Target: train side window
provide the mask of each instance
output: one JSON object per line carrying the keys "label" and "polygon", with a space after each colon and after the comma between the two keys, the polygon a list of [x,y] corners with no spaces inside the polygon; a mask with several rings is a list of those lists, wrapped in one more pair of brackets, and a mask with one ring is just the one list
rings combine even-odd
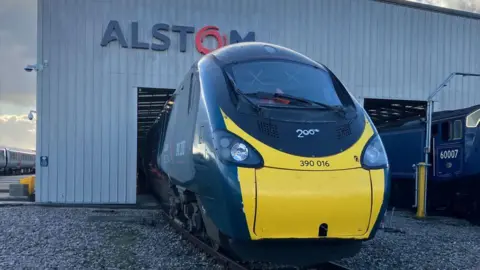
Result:
{"label": "train side window", "polygon": [[470,114],[466,116],[466,127],[470,128],[474,128],[477,127],[480,122],[480,109],[479,109]]}
{"label": "train side window", "polygon": [[454,121],[453,136],[453,140],[457,140],[462,138],[463,134],[463,128],[462,121],[460,120],[456,120]]}
{"label": "train side window", "polygon": [[450,122],[448,121],[441,123],[441,136],[443,141],[448,141],[450,140],[452,136],[451,135],[452,131],[450,127]]}
{"label": "train side window", "polygon": [[434,124],[433,126],[432,124],[432,131],[431,129],[432,135],[433,137],[437,135],[438,135],[438,124]]}

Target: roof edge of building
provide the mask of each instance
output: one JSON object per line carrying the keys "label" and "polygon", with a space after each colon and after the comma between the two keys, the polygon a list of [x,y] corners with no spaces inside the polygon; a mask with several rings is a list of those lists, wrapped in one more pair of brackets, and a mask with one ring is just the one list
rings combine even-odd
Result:
{"label": "roof edge of building", "polygon": [[437,6],[421,3],[404,0],[372,0],[370,1],[381,2],[396,5],[404,6],[417,9],[423,10],[455,16],[468,18],[478,20],[480,20],[480,14],[473,12],[448,8]]}

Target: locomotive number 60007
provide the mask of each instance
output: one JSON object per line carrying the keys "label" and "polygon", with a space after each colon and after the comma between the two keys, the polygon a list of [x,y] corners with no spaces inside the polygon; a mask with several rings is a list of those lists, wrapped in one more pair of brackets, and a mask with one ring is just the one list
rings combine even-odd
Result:
{"label": "locomotive number 60007", "polygon": [[318,160],[317,161],[311,160],[301,160],[300,162],[300,166],[305,167],[329,167],[330,165],[328,161]]}

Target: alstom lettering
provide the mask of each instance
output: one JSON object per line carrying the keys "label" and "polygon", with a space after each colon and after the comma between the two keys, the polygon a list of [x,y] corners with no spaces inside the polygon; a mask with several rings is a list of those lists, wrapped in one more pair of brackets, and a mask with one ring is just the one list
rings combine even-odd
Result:
{"label": "alstom lettering", "polygon": [[[165,51],[169,49],[171,45],[171,38],[163,32],[174,32],[179,34],[179,48],[180,52],[186,52],[187,46],[187,35],[195,33],[195,27],[189,26],[171,25],[163,23],[154,24],[151,28],[151,37],[161,42],[159,43],[151,43],[139,40],[139,27],[138,22],[131,22],[130,45],[127,43],[127,39],[121,27],[119,22],[115,20],[111,20],[108,25],[103,35],[101,42],[101,46],[105,47],[111,42],[118,41],[122,48],[146,49],[146,50],[150,49],[156,51]],[[230,33],[229,42],[227,42],[227,37],[219,32],[219,28],[215,26],[205,26],[195,34],[195,46],[198,51],[203,54],[209,53],[210,49],[203,47],[203,41],[205,37],[210,36],[216,38],[217,44],[217,48],[230,44],[248,41],[255,41],[255,32],[249,32],[243,37],[235,30],[231,30]]]}

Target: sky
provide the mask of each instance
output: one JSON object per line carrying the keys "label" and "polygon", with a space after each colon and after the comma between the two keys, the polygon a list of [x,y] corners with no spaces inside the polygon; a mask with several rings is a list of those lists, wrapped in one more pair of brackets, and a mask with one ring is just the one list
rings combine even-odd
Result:
{"label": "sky", "polygon": [[36,60],[36,29],[37,11],[36,0],[0,0],[0,145],[14,147],[29,149],[35,149],[35,122],[28,120],[27,116],[29,111],[35,108],[36,75],[35,72],[26,73],[23,68],[28,64],[34,64]]}
{"label": "sky", "polygon": [[[36,60],[37,8],[37,0],[0,0],[0,145],[29,149],[35,149],[35,142],[36,128],[35,121],[30,121],[27,116],[30,110],[35,110],[36,72],[25,72],[23,68],[29,64],[34,64]],[[463,10],[480,12],[480,0],[407,0]]]}

